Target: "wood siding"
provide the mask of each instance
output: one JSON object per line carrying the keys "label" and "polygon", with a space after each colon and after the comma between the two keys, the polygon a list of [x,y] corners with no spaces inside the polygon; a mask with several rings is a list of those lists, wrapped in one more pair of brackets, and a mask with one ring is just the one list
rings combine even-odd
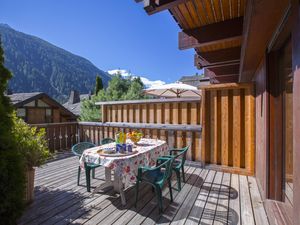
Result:
{"label": "wood siding", "polygon": [[249,174],[254,174],[254,166],[255,136],[254,131],[255,125],[255,110],[254,89],[252,84],[225,84],[223,85],[211,85],[206,87],[202,90],[203,94],[203,99],[202,103],[203,107],[202,126],[203,130],[202,149],[202,160],[207,164],[217,165],[219,169],[227,171]]}

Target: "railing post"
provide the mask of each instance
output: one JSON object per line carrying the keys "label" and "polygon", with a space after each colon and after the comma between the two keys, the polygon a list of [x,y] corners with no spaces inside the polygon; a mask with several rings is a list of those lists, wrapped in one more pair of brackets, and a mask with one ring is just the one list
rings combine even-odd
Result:
{"label": "railing post", "polygon": [[101,107],[101,119],[102,123],[105,123],[107,119],[106,110],[106,105],[102,104]]}
{"label": "railing post", "polygon": [[174,148],[175,138],[174,136],[175,134],[174,130],[168,130],[168,142],[169,148]]}

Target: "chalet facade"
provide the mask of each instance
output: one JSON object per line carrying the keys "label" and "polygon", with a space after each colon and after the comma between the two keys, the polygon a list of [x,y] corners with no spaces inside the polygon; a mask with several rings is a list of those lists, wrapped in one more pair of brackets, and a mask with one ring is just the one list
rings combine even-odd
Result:
{"label": "chalet facade", "polygon": [[[194,64],[200,69],[204,69],[205,76],[210,78],[212,82],[218,84],[204,88],[203,103],[204,112],[202,142],[202,159],[204,163],[217,165],[223,170],[240,171],[254,173],[269,219],[272,224],[300,224],[300,68],[300,4],[298,0],[282,0],[278,1],[264,0],[235,0],[231,1],[185,0],[159,1],[143,1],[145,11],[150,15],[167,9],[180,28],[179,37],[179,50],[195,48]],[[238,151],[235,155],[236,149],[247,149],[250,145],[255,149],[254,154],[249,154],[245,151]],[[247,168],[246,164],[252,161],[254,165]],[[252,125],[243,121],[250,118]],[[245,89],[245,84],[254,87]],[[232,148],[231,154],[226,153]],[[249,142],[251,136],[254,141]],[[214,129],[217,124],[219,129]]]}
{"label": "chalet facade", "polygon": [[55,123],[76,121],[78,117],[53,99],[44,93],[38,92],[33,93],[16,93],[8,95],[13,105],[16,109],[17,116],[24,119],[24,121],[30,124]]}

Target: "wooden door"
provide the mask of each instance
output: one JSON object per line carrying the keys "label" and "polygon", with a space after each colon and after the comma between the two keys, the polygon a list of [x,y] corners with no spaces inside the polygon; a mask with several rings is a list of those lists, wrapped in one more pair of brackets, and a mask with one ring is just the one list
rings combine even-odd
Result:
{"label": "wooden door", "polygon": [[45,109],[43,108],[28,108],[27,111],[27,123],[32,124],[46,123],[45,122]]}

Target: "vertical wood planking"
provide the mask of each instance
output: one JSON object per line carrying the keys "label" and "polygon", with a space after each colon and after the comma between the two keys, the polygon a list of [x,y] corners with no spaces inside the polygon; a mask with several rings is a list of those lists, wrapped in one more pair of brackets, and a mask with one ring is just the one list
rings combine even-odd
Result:
{"label": "vertical wood planking", "polygon": [[221,90],[221,109],[222,115],[221,126],[222,132],[221,138],[222,146],[222,152],[221,157],[222,165],[228,166],[228,159],[229,153],[228,155],[229,147],[228,139],[229,137],[229,112],[228,103],[229,105],[228,96],[228,90]]}
{"label": "vertical wood planking", "polygon": [[165,103],[164,106],[164,118],[163,122],[166,124],[170,124],[171,122],[171,104],[169,103]]}
{"label": "vertical wood planking", "polygon": [[148,115],[147,105],[145,104],[143,104],[141,105],[142,109],[142,123],[146,123],[148,122],[147,118],[148,119],[147,113]]}
{"label": "vertical wood planking", "polygon": [[157,116],[156,123],[160,124],[165,123],[162,121],[164,121],[163,106],[163,104],[159,103],[156,105],[156,112]]}
{"label": "vertical wood planking", "polygon": [[171,123],[174,124],[179,124],[179,103],[172,103],[172,118]]}
{"label": "vertical wood planking", "polygon": [[156,118],[155,117],[156,114],[155,109],[155,104],[150,104],[149,107],[149,123],[155,123]]}
{"label": "vertical wood planking", "polygon": [[190,122],[188,112],[189,112],[188,108],[188,104],[187,102],[183,102],[182,104],[181,102],[181,124],[190,124]]}
{"label": "vertical wood planking", "polygon": [[122,105],[118,105],[117,107],[118,113],[117,112],[118,118],[118,122],[123,122],[123,115],[122,110],[123,112],[123,106]]}
{"label": "vertical wood planking", "polygon": [[237,89],[233,90],[233,115],[234,113],[233,122],[233,138],[234,136],[233,143],[233,166],[236,167],[240,167],[241,163],[241,149],[242,151],[241,144],[241,140],[243,131],[241,131],[242,116],[241,113],[241,93],[240,89]]}
{"label": "vertical wood planking", "polygon": [[245,167],[250,171],[254,171],[254,145],[255,147],[254,138],[254,97],[253,88],[247,88],[249,89],[245,89]]}
{"label": "vertical wood planking", "polygon": [[197,104],[196,102],[192,102],[190,105],[190,124],[195,125],[199,124],[198,123],[198,114],[199,112],[197,110]]}
{"label": "vertical wood planking", "polygon": [[217,121],[217,92],[216,90],[212,90],[210,93],[210,103],[211,101],[210,108],[210,127],[211,125],[210,134],[210,163],[215,164],[217,164],[217,152],[218,154],[217,147],[218,143],[217,142],[217,138],[216,131],[218,130]]}
{"label": "vertical wood planking", "polygon": [[135,111],[134,108],[135,110],[135,105],[133,104],[129,105],[128,104],[129,112],[129,122],[134,123],[135,122],[134,120],[135,114],[134,116]]}
{"label": "vertical wood planking", "polygon": [[117,115],[117,107],[118,106],[114,105],[112,107],[112,122],[118,122]]}

